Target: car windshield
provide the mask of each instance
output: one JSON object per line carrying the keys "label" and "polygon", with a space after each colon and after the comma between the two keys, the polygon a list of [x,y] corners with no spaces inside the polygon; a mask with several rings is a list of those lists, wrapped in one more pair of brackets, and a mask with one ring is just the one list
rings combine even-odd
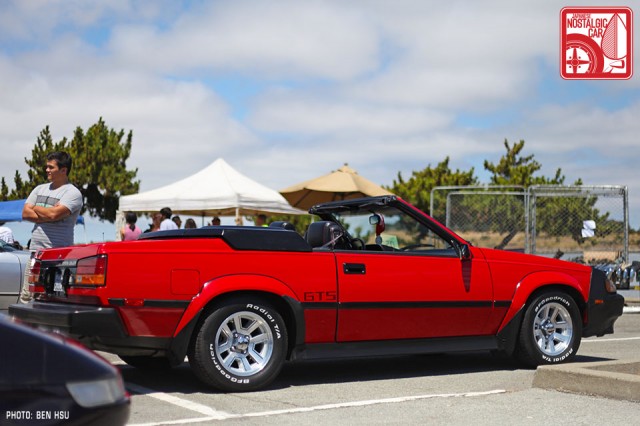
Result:
{"label": "car windshield", "polygon": [[425,224],[393,206],[365,206],[359,209],[339,212],[332,215],[345,228],[352,238],[361,240],[365,245],[366,249],[375,249],[378,245],[386,249],[405,250],[451,249],[451,244],[438,236]]}

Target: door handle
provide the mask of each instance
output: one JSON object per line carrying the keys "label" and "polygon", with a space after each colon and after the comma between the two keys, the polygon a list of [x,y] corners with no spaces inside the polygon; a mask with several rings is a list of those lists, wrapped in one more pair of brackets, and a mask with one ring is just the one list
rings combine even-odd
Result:
{"label": "door handle", "polygon": [[343,272],[346,274],[365,274],[366,272],[366,268],[365,264],[353,263],[344,263],[343,266]]}

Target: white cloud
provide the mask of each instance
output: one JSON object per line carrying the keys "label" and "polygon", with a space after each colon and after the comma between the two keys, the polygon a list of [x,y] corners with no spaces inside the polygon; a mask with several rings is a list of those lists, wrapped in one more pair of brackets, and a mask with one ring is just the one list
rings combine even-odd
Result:
{"label": "white cloud", "polygon": [[[213,156],[223,156],[231,151],[244,148],[254,140],[254,136],[229,115],[228,107],[211,89],[196,81],[175,81],[123,69],[100,68],[100,59],[74,73],[47,74],[47,68],[37,71],[6,60],[0,62],[0,80],[4,82],[5,96],[0,99],[0,111],[8,124],[0,127],[4,154],[0,159],[0,176],[11,177],[16,169],[23,173],[25,168],[23,158],[28,156],[40,130],[49,125],[55,142],[71,135],[76,126],[86,129],[102,116],[109,127],[134,131],[134,143],[129,165],[138,168],[144,190],[171,181],[176,174],[184,173],[186,163],[188,168],[208,165]],[[92,59],[67,50],[62,56],[73,58]]]}
{"label": "white cloud", "polygon": [[304,78],[315,77],[341,80],[354,77],[376,66],[377,42],[375,30],[355,11],[332,2],[311,1],[302,3],[297,1],[269,2],[257,1],[212,2],[197,13],[183,15],[170,29],[162,30],[148,26],[116,26],[109,50],[121,61],[168,72],[182,72],[193,70],[235,71],[270,78]]}
{"label": "white cloud", "polygon": [[108,26],[115,22],[149,22],[162,23],[171,22],[181,11],[182,4],[173,0],[57,0],[35,1],[7,0],[0,3],[0,39],[12,39],[21,43],[25,42],[40,45],[46,45],[59,34],[71,33]]}
{"label": "white cloud", "polygon": [[277,99],[267,97],[255,107],[254,118],[250,121],[257,129],[267,132],[290,132],[303,136],[321,136],[332,135],[340,139],[377,140],[392,137],[400,138],[406,135],[413,135],[440,128],[450,124],[454,117],[438,111],[419,107],[379,106],[363,103],[350,102],[328,99]]}

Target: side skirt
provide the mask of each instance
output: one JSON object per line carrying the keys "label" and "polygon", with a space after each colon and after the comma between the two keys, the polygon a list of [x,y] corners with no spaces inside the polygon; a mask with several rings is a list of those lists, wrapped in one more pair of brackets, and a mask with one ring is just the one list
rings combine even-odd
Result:
{"label": "side skirt", "polygon": [[291,360],[328,359],[379,356],[417,354],[422,353],[458,352],[467,351],[487,351],[499,349],[498,341],[496,336],[474,336],[470,337],[461,337],[383,341],[374,341],[334,343],[323,343],[302,345],[295,348],[291,355]]}

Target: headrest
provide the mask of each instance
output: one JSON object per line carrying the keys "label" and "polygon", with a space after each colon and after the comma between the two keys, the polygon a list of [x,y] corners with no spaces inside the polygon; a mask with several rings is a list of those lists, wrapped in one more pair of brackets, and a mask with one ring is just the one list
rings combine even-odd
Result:
{"label": "headrest", "polygon": [[313,248],[324,247],[326,244],[328,248],[333,248],[335,241],[342,231],[339,225],[330,221],[318,221],[310,224],[305,235],[305,238],[308,244]]}
{"label": "headrest", "polygon": [[287,230],[296,231],[295,226],[289,222],[283,221],[275,221],[271,223],[270,223],[269,227],[279,228]]}

